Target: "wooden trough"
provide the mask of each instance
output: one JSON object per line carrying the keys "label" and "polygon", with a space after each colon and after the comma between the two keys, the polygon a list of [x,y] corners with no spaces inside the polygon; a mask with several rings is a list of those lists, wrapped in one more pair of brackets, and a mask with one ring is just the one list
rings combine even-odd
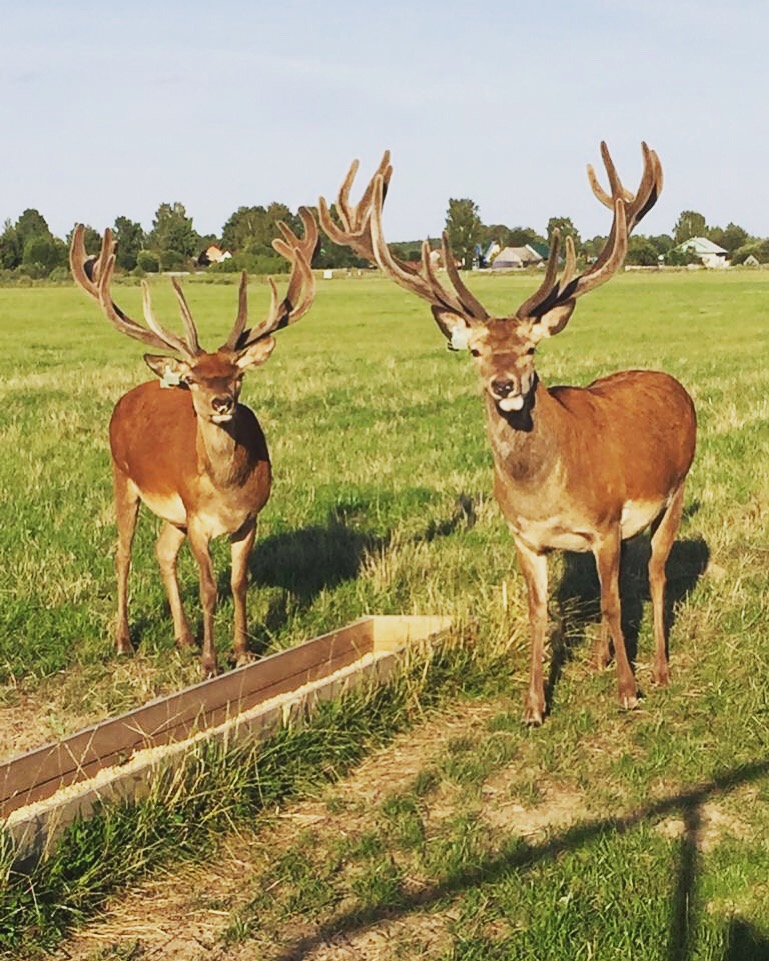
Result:
{"label": "wooden trough", "polygon": [[259,740],[267,739],[279,726],[308,713],[319,700],[334,697],[369,677],[380,683],[391,675],[399,653],[414,642],[423,641],[449,628],[450,620],[444,617],[416,616],[371,616],[269,657],[84,729],[56,743],[28,752],[0,765],[0,824],[12,839],[18,862],[31,861],[45,855],[54,839],[77,817],[86,817],[102,802],[134,799],[146,794],[154,778],[182,760],[187,749],[204,739],[232,742],[245,736]]}

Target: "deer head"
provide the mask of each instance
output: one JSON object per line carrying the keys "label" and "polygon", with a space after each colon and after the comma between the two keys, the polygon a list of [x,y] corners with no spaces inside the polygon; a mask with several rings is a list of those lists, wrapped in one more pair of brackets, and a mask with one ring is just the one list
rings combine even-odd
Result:
{"label": "deer head", "polygon": [[267,361],[275,346],[274,332],[296,321],[308,311],[314,299],[316,285],[309,265],[317,242],[317,226],[308,208],[299,208],[305,236],[300,240],[282,221],[278,226],[283,237],[273,239],[273,247],[292,264],[286,295],[280,300],[274,280],[270,279],[271,304],[267,317],[254,327],[248,329],[247,276],[244,271],[241,276],[237,317],[227,340],[215,352],[207,352],[200,346],[197,330],[181,287],[176,278],[172,280],[186,334],[180,337],[163,327],[154,317],[148,283],[142,282],[144,325],[129,317],[112,299],[111,284],[115,263],[116,244],[109,229],[105,231],[98,257],[89,257],[85,251],[83,225],[76,226],[71,242],[70,263],[73,276],[78,285],[98,301],[107,319],[121,332],[150,346],[172,354],[145,354],[144,359],[164,387],[189,390],[197,417],[216,424],[227,424],[235,414],[244,374]]}
{"label": "deer head", "polygon": [[654,204],[662,188],[662,171],[658,156],[643,143],[644,173],[635,195],[624,189],[604,142],[600,147],[609,182],[609,193],[600,186],[592,166],[588,166],[588,176],[595,196],[613,211],[613,221],[607,241],[596,262],[577,275],[575,250],[571,236],[565,239],[564,264],[559,276],[561,240],[556,230],[551,238],[548,266],[541,286],[512,313],[501,317],[492,317],[462,281],[445,233],[442,239],[442,255],[450,286],[440,282],[426,241],[422,247],[421,264],[417,267],[399,259],[387,248],[382,229],[382,210],[392,171],[389,152],[385,153],[359,204],[351,205],[348,197],[358,164],[355,160],[342,186],[336,206],[340,226],[335,222],[323,197],[319,202],[319,217],[322,228],[334,242],[347,244],[361,256],[374,260],[383,272],[399,285],[427,301],[450,349],[470,349],[487,393],[502,413],[522,411],[536,383],[534,353],[540,341],[565,329],[579,297],[608,281],[616,273],[626,256],[629,233]]}

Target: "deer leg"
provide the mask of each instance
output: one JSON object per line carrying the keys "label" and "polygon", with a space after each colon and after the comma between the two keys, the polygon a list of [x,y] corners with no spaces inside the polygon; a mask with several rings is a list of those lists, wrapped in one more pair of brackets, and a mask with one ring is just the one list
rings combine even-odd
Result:
{"label": "deer leg", "polygon": [[609,664],[611,659],[610,648],[610,636],[607,621],[602,617],[597,638],[594,645],[593,652],[593,656],[595,667],[599,670],[606,668]]}
{"label": "deer leg", "polygon": [[600,539],[593,549],[598,571],[600,585],[602,621],[601,630],[609,634],[613,642],[618,679],[619,699],[622,707],[629,710],[637,707],[639,702],[637,685],[628,659],[624,636],[621,625],[621,605],[619,587],[619,573],[621,542],[619,526],[608,535]]}
{"label": "deer leg", "polygon": [[117,654],[129,653],[134,649],[129,636],[128,613],[128,579],[130,570],[132,545],[140,502],[138,491],[128,477],[113,464],[113,477],[115,512],[118,537],[116,552],[117,606],[115,637]]}
{"label": "deer leg", "polygon": [[188,526],[188,536],[191,549],[199,568],[200,580],[200,596],[203,615],[203,639],[201,657],[201,667],[206,676],[213,676],[217,673],[216,652],[214,644],[214,620],[217,592],[209,550],[209,536],[199,529],[193,522]]}
{"label": "deer leg", "polygon": [[669,678],[665,613],[666,563],[681,523],[684,495],[684,484],[676,492],[663,514],[651,538],[651,553],[648,570],[653,612],[655,655],[652,673],[653,681],[660,685],[667,685]]}
{"label": "deer leg", "polygon": [[231,538],[231,585],[234,609],[234,636],[233,647],[237,666],[247,663],[250,659],[248,649],[246,600],[248,580],[248,561],[255,537],[256,526],[252,518],[247,525]]}
{"label": "deer leg", "polygon": [[184,531],[169,523],[165,523],[155,544],[155,552],[168,598],[173,622],[175,644],[181,648],[191,647],[194,642],[187,618],[183,608],[177,577],[177,556],[186,536]]}
{"label": "deer leg", "polygon": [[546,556],[536,553],[516,539],[518,561],[526,584],[531,634],[531,645],[530,680],[524,708],[524,723],[531,725],[541,725],[546,709],[544,689],[543,670],[544,649],[547,630],[547,601],[548,577]]}

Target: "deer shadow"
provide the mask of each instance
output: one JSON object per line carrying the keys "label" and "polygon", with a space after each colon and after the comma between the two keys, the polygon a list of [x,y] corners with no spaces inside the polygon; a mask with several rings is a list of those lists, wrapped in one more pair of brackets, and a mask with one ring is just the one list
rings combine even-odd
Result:
{"label": "deer shadow", "polygon": [[[572,657],[575,649],[583,644],[587,635],[601,621],[600,587],[593,555],[588,553],[563,552],[563,574],[555,597],[556,613],[556,626],[551,639],[552,653],[546,695],[548,703],[565,666]],[[621,622],[629,660],[633,663],[637,660],[639,635],[644,614],[644,605],[651,600],[647,565],[652,551],[648,532],[623,543],[620,566]],[[710,551],[704,539],[697,537],[687,540],[677,540],[673,545],[666,566],[665,608],[664,612],[666,639],[674,624],[678,605],[690,595],[707,567]]]}
{"label": "deer shadow", "polygon": [[[361,525],[361,504],[351,506],[342,504],[329,511],[326,522],[275,534],[257,540],[249,558],[249,578],[252,588],[269,587],[281,589],[269,599],[266,614],[250,627],[250,646],[252,653],[261,654],[268,647],[272,637],[295,615],[308,609],[322,592],[336,589],[345,582],[357,579],[367,558],[386,550],[392,539],[392,532],[375,533]],[[451,535],[460,527],[471,527],[475,522],[475,511],[472,500],[464,494],[457,498],[453,513],[440,520],[433,519],[425,524],[424,529],[412,535],[412,540],[429,542]],[[218,573],[218,593],[220,597],[231,596],[228,567]]]}

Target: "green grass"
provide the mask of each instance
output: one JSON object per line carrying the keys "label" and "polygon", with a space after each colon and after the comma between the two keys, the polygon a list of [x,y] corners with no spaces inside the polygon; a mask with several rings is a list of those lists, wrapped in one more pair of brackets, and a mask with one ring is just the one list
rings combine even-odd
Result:
{"label": "green grass", "polygon": [[[276,468],[273,495],[261,518],[249,600],[253,649],[277,650],[368,613],[441,613],[455,616],[459,644],[395,719],[385,710],[378,737],[361,736],[364,747],[387,740],[387,728],[418,724],[421,710],[499,700],[488,724],[461,733],[422,765],[410,786],[385,799],[343,843],[316,828],[283,851],[266,852],[263,873],[253,878],[253,905],[233,907],[224,941],[278,945],[292,926],[313,924],[327,937],[429,915],[443,933],[421,956],[439,959],[605,958],[729,961],[769,958],[765,839],[769,831],[769,717],[767,625],[769,528],[768,274],[624,274],[580,304],[566,331],[541,349],[537,367],[545,383],[583,383],[623,367],[660,367],[679,377],[696,398],[700,444],[688,487],[685,520],[668,569],[676,602],[671,638],[672,683],[664,692],[650,685],[651,626],[639,548],[629,551],[625,609],[639,625],[637,674],[647,696],[641,711],[625,716],[616,711],[614,672],[593,674],[589,665],[595,589],[583,566],[570,558],[553,560],[552,616],[563,628],[552,640],[560,667],[546,726],[530,733],[518,723],[528,666],[524,598],[509,536],[491,497],[491,469],[476,379],[468,358],[448,353],[426,307],[376,277],[320,282],[316,307],[295,327],[282,332],[271,362],[246,381],[245,399],[259,413]],[[143,517],[135,546],[131,616],[139,653],[118,663],[109,637],[114,604],[107,420],[116,397],[145,376],[139,346],[114,332],[81,293],[63,288],[0,289],[0,317],[7,347],[0,361],[0,677],[0,706],[22,712],[49,737],[196,679],[196,659],[174,653],[167,607],[151,551],[156,522]],[[222,340],[235,313],[236,287],[189,283],[187,295],[207,346]],[[489,815],[498,801],[543,814],[561,795],[577,799],[577,822],[530,835]],[[490,309],[510,311],[530,292],[534,277],[478,277],[473,285]],[[362,755],[356,751],[338,766],[322,753],[297,744],[296,780],[284,790],[301,794],[316,769],[332,780]],[[37,897],[76,907],[49,922],[54,933],[101,902],[105,890],[96,883],[80,901],[41,878]],[[231,644],[226,545],[215,550],[222,599],[216,621],[221,661]],[[198,617],[196,572],[188,557],[181,566],[187,608]],[[700,845],[712,805],[732,828]],[[251,801],[213,821],[209,841],[250,808]],[[160,317],[173,310],[173,294],[158,284],[155,299]],[[266,309],[267,288],[258,283],[250,294],[255,317]],[[139,291],[125,287],[118,300],[139,315]],[[330,789],[329,806],[345,816],[345,801]],[[676,835],[660,830],[672,818],[684,825]],[[164,848],[131,876],[169,855]],[[278,878],[266,904],[258,892]]]}

